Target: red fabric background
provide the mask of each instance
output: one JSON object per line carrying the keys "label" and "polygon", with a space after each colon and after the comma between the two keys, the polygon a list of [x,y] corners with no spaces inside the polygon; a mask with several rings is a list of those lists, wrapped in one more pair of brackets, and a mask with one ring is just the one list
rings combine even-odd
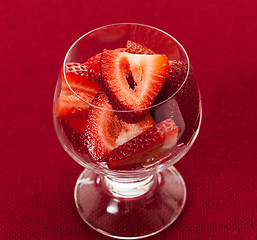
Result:
{"label": "red fabric background", "polygon": [[150,239],[257,239],[257,157],[256,103],[257,89],[256,18],[257,4],[256,0],[167,1],[169,0],[113,1],[70,1],[66,0],[24,1],[13,0],[0,2],[0,78],[1,84],[0,133],[0,239],[110,239],[94,231],[81,220],[74,205],[73,191],[76,180],[83,168],[74,162],[63,150],[55,134],[52,121],[52,99],[56,81],[65,53],[74,40],[90,30],[103,25],[119,22],[138,22],[158,27],[170,33],[184,45],[191,59],[201,89],[203,104],[203,121],[199,136],[191,150],[176,166],[181,173],[187,185],[188,195],[184,210],[178,220],[169,228]]}

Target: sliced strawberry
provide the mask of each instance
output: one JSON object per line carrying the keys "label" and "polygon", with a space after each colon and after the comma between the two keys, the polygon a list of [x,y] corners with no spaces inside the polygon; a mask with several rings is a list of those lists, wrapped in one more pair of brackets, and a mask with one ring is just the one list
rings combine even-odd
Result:
{"label": "sliced strawberry", "polygon": [[87,66],[90,69],[94,70],[94,72],[100,76],[100,63],[101,53],[99,53],[89,58],[83,65]]}
{"label": "sliced strawberry", "polygon": [[168,119],[147,130],[120,146],[116,148],[107,156],[106,160],[110,169],[120,170],[124,170],[135,169],[151,164],[164,157],[168,155],[172,150],[175,145],[177,140],[178,128],[172,119]]}
{"label": "sliced strawberry", "polygon": [[[84,63],[82,64],[88,68],[88,69],[93,70],[93,71],[100,79],[100,65],[101,53],[99,53],[91,57]],[[118,51],[122,52],[126,51],[126,48],[117,48],[116,51]]]}
{"label": "sliced strawberry", "polygon": [[157,100],[156,98],[156,103],[158,103],[170,97],[171,96],[180,88],[184,81],[187,73],[187,65],[182,61],[173,60],[169,60],[169,72],[162,90],[161,91],[158,95]]}
{"label": "sliced strawberry", "polygon": [[199,109],[200,111],[200,97],[197,84],[195,80],[192,66],[190,64],[190,70],[186,81],[184,84],[185,78],[188,70],[188,66],[184,61],[169,60],[169,73],[166,80],[164,85],[155,102],[158,103],[170,97],[182,86],[178,93],[174,96],[174,100],[177,102],[180,111],[182,115],[185,126],[185,130],[180,138],[178,144],[183,143],[187,144],[191,138],[198,127],[200,118]]}
{"label": "sliced strawberry", "polygon": [[[56,115],[58,118],[77,117],[83,117],[87,115],[89,108],[89,104],[86,103],[80,99],[75,95],[68,92],[63,91],[60,95],[57,101],[56,111]],[[81,98],[90,103],[92,101],[94,97],[91,93],[87,94],[87,93],[82,92],[79,94]]]}
{"label": "sliced strawberry", "polygon": [[[65,65],[65,75],[68,82],[72,90],[84,100],[90,104],[95,96],[102,88],[101,84],[99,83],[97,78],[93,72],[93,70],[89,70],[87,67],[82,64],[76,63],[69,63]],[[60,95],[57,101],[56,111],[56,115],[58,118],[77,117],[86,116],[87,112],[88,114],[89,105],[80,99],[71,91],[66,82],[62,72],[62,87]]]}
{"label": "sliced strawberry", "polygon": [[88,117],[88,122],[86,127],[86,131],[88,148],[89,152],[93,158],[97,161],[102,161],[108,154],[113,149],[134,137],[138,135],[147,129],[155,125],[154,119],[149,115],[148,115],[141,121],[135,124],[129,124],[123,121],[117,117],[114,113],[106,95],[104,91],[100,91],[92,102],[92,104],[97,107],[90,106]]}
{"label": "sliced strawberry", "polygon": [[[65,66],[65,73],[67,81],[71,88],[76,92],[85,91],[85,89],[88,93],[89,89],[96,94],[98,92],[99,92],[102,87],[100,83],[99,84],[100,79],[100,76],[96,75],[94,70],[88,68],[86,65],[78,63],[67,63]],[[62,73],[62,90],[66,91],[70,90],[64,78],[64,76]]]}
{"label": "sliced strawberry", "polygon": [[83,129],[79,129],[79,132],[74,129],[74,125],[72,128],[71,124],[72,122],[72,126],[75,122],[80,125],[81,125],[83,121],[85,125],[86,119],[84,118],[81,119],[77,118],[72,119],[74,120],[68,119],[59,119],[60,122],[62,126],[66,136],[73,147],[75,151],[79,152],[80,153],[88,153],[85,134],[80,132]]}
{"label": "sliced strawberry", "polygon": [[155,52],[148,48],[138,43],[128,40],[126,46],[126,52],[136,54],[147,54],[151,55],[156,53]]}
{"label": "sliced strawberry", "polygon": [[[195,80],[193,70],[191,66],[190,69],[188,77],[186,81],[182,87],[179,91],[174,97],[177,102],[185,123],[185,130],[182,136],[179,140],[179,143],[183,143],[188,144],[188,143],[199,126],[200,116],[200,95],[199,91],[198,86]],[[187,72],[187,70],[188,66],[186,64],[185,68]]]}
{"label": "sliced strawberry", "polygon": [[[113,109],[124,110],[137,110],[149,107],[155,100],[158,94],[161,90],[168,72],[168,60],[166,55],[152,55],[132,54],[124,52],[105,50],[102,52],[101,63],[101,67],[102,83]],[[125,121],[130,115],[130,119],[134,122],[141,120],[144,115],[141,111],[134,111],[133,113],[123,114]],[[130,75],[131,71],[134,82],[134,88],[131,87],[128,78]]]}
{"label": "sliced strawberry", "polygon": [[67,118],[66,121],[67,125],[68,125],[77,132],[83,134],[85,134],[85,132],[87,121],[87,117],[83,117],[81,118]]}

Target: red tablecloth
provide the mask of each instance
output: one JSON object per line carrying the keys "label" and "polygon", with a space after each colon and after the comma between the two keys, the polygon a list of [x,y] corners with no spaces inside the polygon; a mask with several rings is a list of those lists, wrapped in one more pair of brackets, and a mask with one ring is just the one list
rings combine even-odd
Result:
{"label": "red tablecloth", "polygon": [[93,230],[82,221],[75,208],[73,197],[73,191],[76,180],[83,168],[76,163],[65,153],[57,139],[52,122],[52,100],[56,81],[65,53],[74,40],[90,30],[103,25],[120,22],[135,22],[147,24],[163,29],[178,39],[186,49],[192,62],[201,89],[203,105],[203,121],[199,136],[191,150],[176,166],[184,178],[188,193],[186,205],[179,219],[164,231],[148,239],[257,239],[257,121],[256,98],[257,94],[256,13],[257,2],[253,0],[169,1],[160,0],[124,1],[119,0],[109,1],[69,1],[65,0],[59,1],[20,1],[15,0],[0,2],[0,79],[1,83],[0,92],[1,99],[0,120],[0,239],[109,239]]}

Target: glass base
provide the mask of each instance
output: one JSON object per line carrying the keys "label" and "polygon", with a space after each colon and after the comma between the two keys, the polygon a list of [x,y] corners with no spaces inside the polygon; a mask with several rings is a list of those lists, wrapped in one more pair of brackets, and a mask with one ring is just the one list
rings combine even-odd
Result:
{"label": "glass base", "polygon": [[165,229],[177,219],[183,209],[186,198],[186,187],[183,179],[177,170],[173,166],[153,176],[135,181],[129,182],[128,180],[120,182],[116,179],[115,180],[98,175],[86,169],[81,174],[77,181],[74,194],[76,206],[80,215],[85,222],[94,229],[99,232],[110,237],[121,239],[137,239],[153,235]]}

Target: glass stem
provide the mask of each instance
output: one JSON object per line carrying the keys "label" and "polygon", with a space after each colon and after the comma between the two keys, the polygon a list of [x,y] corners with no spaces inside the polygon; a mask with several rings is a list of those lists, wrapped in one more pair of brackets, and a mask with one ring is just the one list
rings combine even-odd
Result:
{"label": "glass stem", "polygon": [[150,190],[153,184],[154,180],[154,175],[153,175],[138,179],[128,178],[111,178],[104,176],[104,182],[108,189],[115,197],[128,198],[132,198],[140,196],[144,194]]}

